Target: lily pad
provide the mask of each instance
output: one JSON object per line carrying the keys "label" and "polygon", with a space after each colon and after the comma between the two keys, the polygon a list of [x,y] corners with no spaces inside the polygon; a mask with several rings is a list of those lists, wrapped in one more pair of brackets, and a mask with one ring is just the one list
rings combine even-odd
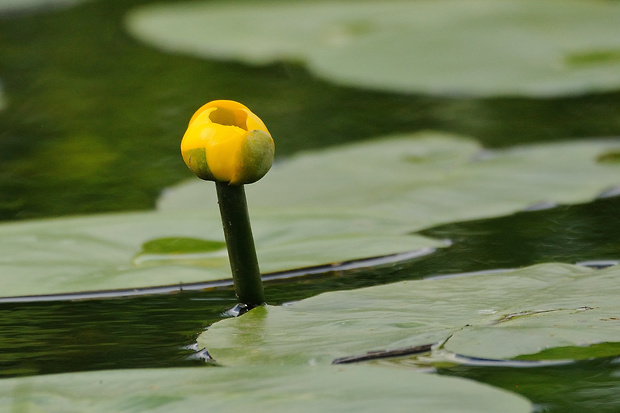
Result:
{"label": "lily pad", "polygon": [[424,412],[460,412],[500,411],[510,413],[526,413],[531,411],[532,405],[521,396],[463,379],[429,375],[400,369],[358,366],[301,368],[297,367],[159,369],[108,371],[38,376],[0,381],[0,403],[12,411],[79,412],[134,412],[138,411],[161,412],[199,412],[208,411],[229,412],[252,411],[287,412],[293,411],[318,412],[332,411],[345,412],[408,411],[412,405],[423,406]]}
{"label": "lily pad", "polygon": [[[230,271],[217,204],[213,202],[211,210],[176,213],[137,213],[47,220],[0,225],[0,273],[4,283],[0,296],[38,295],[116,289],[126,289],[229,279]],[[403,233],[397,223],[389,219],[383,220],[338,211],[330,214],[308,211],[264,211],[254,214],[254,231],[261,268],[265,273],[347,260],[412,251],[445,244],[424,237]],[[202,191],[216,190],[204,183]]]}
{"label": "lily pad", "polygon": [[265,64],[284,60],[303,61],[312,72],[332,82],[358,87],[392,91],[435,94],[556,96],[612,90],[620,87],[620,39],[617,35],[617,23],[620,19],[620,5],[616,2],[599,2],[572,0],[510,0],[506,1],[480,0],[415,1],[389,0],[380,2],[337,1],[331,2],[214,3],[162,4],[143,6],[132,11],[127,18],[127,28],[136,37],[165,51],[208,58],[236,60],[252,64]]}
{"label": "lily pad", "polygon": [[[281,208],[289,211],[304,208],[314,211],[357,211],[361,216],[390,218],[399,222],[403,231],[411,232],[446,223],[505,215],[539,204],[577,203],[589,201],[606,189],[620,185],[620,164],[601,160],[620,149],[620,139],[596,139],[516,147],[503,150],[484,150],[472,139],[434,132],[424,132],[380,139],[334,148],[328,151],[301,154],[276,165],[259,184],[247,186],[248,201],[252,209]],[[158,208],[163,211],[179,211],[217,202],[213,191],[205,191],[203,183],[194,179],[168,190],[160,200]]]}
{"label": "lily pad", "polygon": [[463,356],[488,359],[537,359],[536,354],[555,348],[573,347],[571,358],[582,358],[575,355],[575,347],[583,347],[586,358],[592,355],[601,355],[601,349],[607,351],[617,350],[617,345],[588,348],[593,345],[620,342],[620,303],[617,298],[620,293],[620,266],[599,270],[565,264],[543,264],[500,274],[482,274],[459,277],[410,281],[343,292],[330,292],[285,306],[257,308],[240,317],[216,322],[197,340],[219,363],[227,365],[296,364],[328,364],[338,358],[382,350],[391,350],[443,342],[442,349]]}

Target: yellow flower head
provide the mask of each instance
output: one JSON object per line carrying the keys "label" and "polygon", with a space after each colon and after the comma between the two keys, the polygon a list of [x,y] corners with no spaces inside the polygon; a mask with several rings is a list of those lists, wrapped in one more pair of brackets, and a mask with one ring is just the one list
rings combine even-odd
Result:
{"label": "yellow flower head", "polygon": [[190,121],[181,143],[181,152],[184,160],[188,167],[201,179],[223,182],[227,182],[232,185],[241,185],[255,182],[264,176],[272,166],[275,148],[273,140],[266,127],[260,119],[246,107],[238,102],[226,100],[216,100],[206,104],[196,111]]}

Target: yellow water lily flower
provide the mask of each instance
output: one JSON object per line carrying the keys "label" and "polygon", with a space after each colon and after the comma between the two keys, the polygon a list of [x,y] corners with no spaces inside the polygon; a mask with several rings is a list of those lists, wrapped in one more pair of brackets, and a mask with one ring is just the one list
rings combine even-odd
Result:
{"label": "yellow water lily flower", "polygon": [[275,146],[272,138],[262,120],[241,103],[228,100],[216,100],[206,104],[196,111],[190,121],[181,143],[181,153],[186,164],[198,177],[202,179],[228,183],[232,185],[239,185],[252,183],[263,177],[269,170],[273,163]]}

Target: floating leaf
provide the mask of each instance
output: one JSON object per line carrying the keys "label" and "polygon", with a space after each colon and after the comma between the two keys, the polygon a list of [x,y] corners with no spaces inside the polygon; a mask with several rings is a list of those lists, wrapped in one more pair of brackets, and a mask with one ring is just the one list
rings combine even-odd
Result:
{"label": "floating leaf", "polygon": [[108,371],[39,376],[15,379],[5,379],[0,382],[0,403],[13,411],[82,412],[181,412],[215,411],[223,412],[255,411],[284,412],[296,411],[313,412],[337,411],[346,412],[407,411],[412,406],[423,406],[424,411],[428,413],[498,411],[509,413],[531,412],[531,404],[520,396],[467,380],[419,373],[400,369],[358,366],[301,368],[276,366],[269,368],[218,368],[162,369]]}
{"label": "floating leaf", "polygon": [[[484,150],[473,140],[434,132],[411,134],[338,147],[327,151],[302,154],[275,166],[259,185],[247,186],[248,201],[253,211],[264,208],[282,208],[289,210],[308,208],[313,211],[356,210],[362,215],[397,220],[405,231],[414,231],[445,223],[504,215],[543,203],[576,203],[589,201],[604,190],[620,185],[620,164],[600,160],[620,151],[620,140],[588,140],[525,146],[496,151]],[[159,210],[177,211],[216,203],[214,191],[205,191],[201,182],[193,180],[168,190],[159,203]]]}
{"label": "floating leaf", "polygon": [[303,61],[316,74],[333,82],[359,87],[402,92],[441,94],[550,96],[604,91],[620,87],[620,39],[617,35],[617,23],[620,19],[620,6],[617,2],[513,0],[499,2],[491,0],[405,1],[392,0],[379,2],[277,2],[269,4],[227,3],[201,3],[148,5],[131,11],[127,19],[128,30],[137,37],[166,51],[186,53],[207,58],[231,59],[254,64],[263,64],[284,60]]}
{"label": "floating leaf", "polygon": [[[409,281],[351,291],[327,293],[285,306],[258,308],[240,317],[216,322],[197,341],[220,363],[226,365],[291,364],[327,364],[337,358],[365,353],[369,351],[390,350],[446,341],[442,349],[468,357],[490,359],[537,358],[536,354],[557,347],[584,347],[585,358],[597,353],[586,347],[595,344],[620,342],[620,303],[619,266],[598,270],[564,264],[543,264],[500,274],[481,274],[462,277]],[[608,346],[606,356],[609,350],[618,346]]]}
{"label": "floating leaf", "polygon": [[[227,279],[231,277],[217,205],[215,201],[210,212],[194,211],[189,213],[153,212],[45,220],[29,222],[4,224],[0,226],[0,274],[3,280],[2,296],[38,295],[101,290],[137,288]],[[445,244],[423,237],[404,233],[397,222],[389,219],[373,218],[346,212],[262,210],[256,213],[253,227],[262,271],[271,272],[342,261],[418,250]],[[201,190],[216,192],[209,184],[204,183]]]}

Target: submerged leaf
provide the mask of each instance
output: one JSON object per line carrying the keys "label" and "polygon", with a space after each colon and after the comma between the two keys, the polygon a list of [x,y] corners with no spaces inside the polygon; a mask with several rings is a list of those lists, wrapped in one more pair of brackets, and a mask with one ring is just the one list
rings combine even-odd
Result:
{"label": "submerged leaf", "polygon": [[583,53],[568,54],[566,57],[567,64],[572,65],[580,66],[595,65],[603,63],[614,63],[620,62],[620,48],[615,50],[594,50]]}
{"label": "submerged leaf", "polygon": [[226,243],[222,241],[214,241],[183,237],[171,237],[169,238],[163,238],[147,241],[142,246],[142,250],[133,258],[133,263],[138,265],[148,263],[152,264],[157,263],[161,264],[166,263],[181,262],[190,263],[199,261],[203,263],[208,260],[226,259]]}
{"label": "submerged leaf", "polygon": [[382,2],[356,1],[266,3],[201,3],[149,5],[132,10],[127,19],[128,30],[138,38],[161,49],[175,53],[182,52],[206,58],[232,59],[254,64],[265,64],[285,59],[305,62],[312,72],[330,81],[358,87],[403,92],[440,94],[553,96],[610,90],[620,87],[620,39],[617,34],[617,23],[620,18],[620,3],[567,0],[482,0],[414,1],[391,0]]}
{"label": "submerged leaf", "polygon": [[381,350],[390,350],[443,342],[442,349],[464,356],[488,359],[538,358],[532,355],[557,347],[584,347],[584,356],[574,358],[587,358],[595,354],[586,347],[594,344],[620,342],[620,302],[616,299],[620,293],[620,266],[599,270],[560,264],[543,264],[499,274],[481,274],[462,277],[409,281],[351,291],[325,293],[287,306],[258,308],[240,317],[217,322],[198,338],[199,343],[219,362],[225,365],[294,364],[327,364],[337,358]]}
{"label": "submerged leaf", "polygon": [[606,152],[602,153],[597,157],[597,161],[603,164],[620,164],[620,150],[611,150]]}
{"label": "submerged leaf", "polygon": [[209,411],[226,412],[261,411],[276,412],[325,412],[330,411],[345,412],[408,411],[413,406],[422,406],[426,413],[472,413],[498,411],[509,413],[526,413],[531,411],[531,405],[523,397],[468,380],[420,373],[398,369],[360,366],[326,367],[273,366],[268,368],[201,368],[104,371],[5,379],[0,382],[0,404],[12,411],[79,412],[197,412]]}

